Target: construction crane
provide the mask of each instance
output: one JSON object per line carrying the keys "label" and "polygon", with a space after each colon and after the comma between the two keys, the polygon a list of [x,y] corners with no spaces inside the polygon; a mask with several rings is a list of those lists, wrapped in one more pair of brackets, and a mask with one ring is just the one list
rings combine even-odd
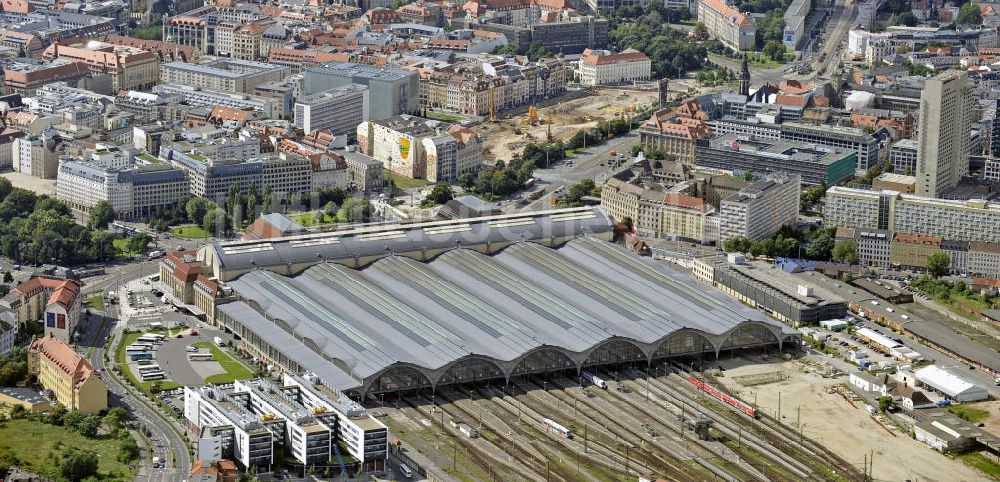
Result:
{"label": "construction crane", "polygon": [[532,105],[528,109],[527,118],[521,123],[524,125],[536,125],[538,121],[538,117],[537,110],[536,106]]}

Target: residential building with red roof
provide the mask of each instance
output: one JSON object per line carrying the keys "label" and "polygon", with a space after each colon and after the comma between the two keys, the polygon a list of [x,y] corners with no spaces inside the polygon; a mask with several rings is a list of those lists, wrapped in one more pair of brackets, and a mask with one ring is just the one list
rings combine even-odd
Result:
{"label": "residential building with red roof", "polygon": [[198,259],[196,250],[169,252],[160,262],[160,280],[169,290],[175,302],[185,305],[186,309],[199,318],[210,320],[214,319],[214,314],[216,298],[222,295],[221,287],[217,281],[209,277],[212,273],[204,261]]}
{"label": "residential building with red roof", "polygon": [[649,57],[637,50],[630,48],[617,53],[604,50],[585,49],[582,56],[577,73],[578,80],[582,84],[591,86],[630,83],[638,81],[648,81],[651,77],[651,61]]}
{"label": "residential building with red roof", "polygon": [[16,312],[18,323],[22,326],[34,322],[43,322],[46,336],[52,335],[68,343],[79,320],[81,309],[80,284],[73,280],[37,276],[33,276],[27,280],[18,284],[4,297],[0,303]]}
{"label": "residential building with red roof", "polygon": [[696,101],[691,101],[677,110],[668,108],[655,112],[640,128],[640,144],[649,149],[657,149],[687,164],[694,164],[696,153],[696,141],[707,137],[711,134],[708,126],[702,119],[706,116]]}
{"label": "residential building with red roof", "polygon": [[755,43],[755,36],[756,30],[752,18],[727,5],[724,0],[698,0],[698,21],[704,24],[710,36],[717,39],[730,49],[737,52],[754,49]]}
{"label": "residential building with red roof", "polygon": [[107,387],[100,374],[86,359],[65,342],[47,333],[44,337],[35,339],[29,347],[27,362],[29,375],[35,377],[40,385],[53,393],[56,400],[70,410],[78,410],[95,415],[107,409]]}

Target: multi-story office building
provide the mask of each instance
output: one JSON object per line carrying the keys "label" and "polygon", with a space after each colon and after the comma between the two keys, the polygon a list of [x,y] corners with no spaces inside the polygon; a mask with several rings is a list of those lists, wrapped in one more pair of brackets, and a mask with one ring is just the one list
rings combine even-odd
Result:
{"label": "multi-story office building", "polygon": [[585,49],[580,61],[577,76],[579,82],[584,85],[596,86],[601,85],[610,85],[650,80],[651,76],[651,61],[648,56],[634,49],[626,49],[620,52],[616,53],[605,50],[597,50]]}
{"label": "multi-story office building", "polygon": [[482,164],[482,147],[476,134],[464,127],[403,115],[385,119],[362,122],[357,128],[358,145],[363,153],[383,162],[386,169],[401,175],[414,178],[424,178],[433,182],[443,181],[452,182],[462,175],[475,173]]}
{"label": "multi-story office building", "polygon": [[1000,204],[984,200],[950,200],[903,194],[892,191],[876,191],[835,186],[827,191],[824,213],[827,226],[841,226],[871,229],[885,229],[891,231],[941,237],[947,239],[969,241],[1000,242]]}
{"label": "multi-story office building", "polygon": [[274,445],[281,444],[295,460],[303,465],[326,464],[333,458],[339,444],[346,448],[349,455],[361,462],[367,470],[382,470],[388,451],[388,429],[371,416],[357,403],[323,385],[312,374],[296,375],[285,374],[281,386],[265,379],[240,380],[230,389],[223,390],[215,386],[185,387],[185,416],[189,422],[191,431],[203,435],[207,429],[211,435],[220,437],[220,450],[223,456],[231,456],[247,467],[268,469],[273,460]]}
{"label": "multi-story office building", "polygon": [[383,464],[388,455],[388,430],[386,426],[371,416],[359,405],[324,384],[316,377],[310,374],[293,374],[285,373],[283,377],[284,389],[300,404],[315,413],[326,414],[335,418],[333,441],[343,442],[349,454],[361,462],[367,467],[376,468]]}
{"label": "multi-story office building", "polygon": [[336,136],[346,136],[353,137],[356,133],[357,127],[360,123],[369,120],[369,92],[366,87],[355,84],[349,84],[340,87],[299,98],[295,103],[294,112],[294,118],[295,126],[307,133],[320,130],[328,130]]}
{"label": "multi-story office building", "polygon": [[941,251],[948,255],[950,262],[950,269],[955,273],[967,273],[968,269],[968,256],[970,248],[970,242],[966,241],[943,239],[940,246]]}
{"label": "multi-story office building", "polygon": [[418,76],[415,72],[394,68],[382,68],[363,64],[333,62],[305,69],[303,79],[304,95],[310,95],[329,90],[349,84],[359,84],[367,87],[369,94],[369,119],[376,120],[389,118],[395,115],[413,113],[419,109],[420,89]]}
{"label": "multi-story office building", "polygon": [[186,173],[158,160],[147,154],[142,156],[140,162],[133,162],[130,158],[125,165],[118,166],[102,162],[97,158],[99,154],[95,152],[95,158],[90,160],[75,160],[69,157],[60,158],[56,196],[74,209],[87,213],[100,201],[110,202],[118,218],[129,220],[143,219],[154,214],[161,208],[174,207],[191,194]]}
{"label": "multi-story office building", "polygon": [[772,175],[765,179],[757,182],[722,201],[720,208],[720,240],[724,241],[736,237],[742,237],[752,240],[758,240],[771,237],[784,225],[795,225],[800,207],[800,180],[798,175]]}
{"label": "multi-story office building", "polygon": [[992,278],[1000,278],[1000,243],[990,242],[973,241],[969,243],[969,247],[966,271],[971,276],[978,276]]}
{"label": "multi-story office building", "polygon": [[53,393],[56,400],[69,410],[78,410],[95,415],[107,409],[107,388],[99,373],[94,369],[86,359],[65,342],[51,335],[47,335],[33,341],[28,351],[27,363],[29,375],[35,376],[41,386]]}
{"label": "multi-story office building", "polygon": [[885,128],[878,128],[871,134],[862,129],[851,127],[824,125],[815,125],[796,122],[785,122],[781,124],[773,124],[750,120],[721,119],[707,122],[714,134],[729,134],[752,135],[759,139],[770,139],[810,143],[826,146],[839,147],[858,151],[857,170],[862,171],[881,164],[879,154],[882,144],[891,137]]}
{"label": "multi-story office building", "polygon": [[31,96],[41,87],[57,82],[66,82],[71,85],[76,85],[79,80],[87,75],[87,68],[79,63],[56,59],[49,61],[43,61],[27,59],[5,62],[3,69],[3,84],[5,92],[20,94],[24,96]]}
{"label": "multi-story office building", "polygon": [[987,157],[984,161],[983,178],[989,181],[1000,181],[1000,158]]}
{"label": "multi-story office building", "polygon": [[241,5],[232,7],[214,6],[203,6],[173,17],[164,16],[162,20],[162,38],[167,41],[194,48],[205,54],[212,55],[230,55],[234,54],[235,28],[251,24],[262,17],[258,7],[251,5]]}
{"label": "multi-story office building", "polygon": [[804,184],[817,185],[821,184],[834,185],[854,174],[858,152],[844,148],[820,146],[798,142],[763,140],[757,140],[745,135],[724,134],[708,139],[699,139],[697,143],[696,162],[698,166],[725,170],[740,174],[748,172],[758,175],[781,172],[798,175]]}
{"label": "multi-story office building", "polygon": [[956,187],[962,176],[968,174],[969,150],[969,137],[972,108],[972,93],[967,74],[960,71],[948,70],[927,80],[921,93],[920,112],[918,118],[918,149],[916,170],[917,186],[916,193],[921,196],[940,197],[944,192]]}
{"label": "multi-story office building", "polygon": [[697,11],[698,21],[704,25],[711,36],[717,39],[728,48],[737,52],[754,49],[755,41],[756,30],[752,18],[741,13],[736,9],[726,4],[724,0],[699,0]]}
{"label": "multi-story office building", "polygon": [[265,118],[279,118],[285,115],[284,104],[278,99],[264,96],[249,94],[242,94],[225,91],[219,91],[183,85],[165,84],[160,84],[151,89],[155,93],[165,95],[177,95],[179,100],[192,107],[213,106],[219,106],[238,109],[251,109],[256,112],[260,112]]}
{"label": "multi-story office building", "polygon": [[204,64],[196,64],[184,62],[171,62],[161,65],[161,82],[182,85],[223,92],[251,94],[258,85],[279,81],[285,78],[291,72],[287,67],[248,60],[230,59],[221,58]]}
{"label": "multi-story office building", "polygon": [[108,74],[111,78],[113,91],[128,90],[147,90],[159,82],[160,63],[155,54],[137,48],[92,40],[62,45],[57,42],[48,47],[42,57],[48,59],[57,58],[85,65],[92,74]]}
{"label": "multi-story office building", "polygon": [[361,153],[355,151],[353,146],[349,146],[349,150],[331,152],[331,155],[341,157],[344,161],[348,170],[348,184],[351,189],[364,192],[380,192],[384,187],[384,171],[383,162]]}
{"label": "multi-story office building", "polygon": [[903,139],[893,144],[889,152],[889,158],[892,165],[894,173],[906,175],[913,175],[916,171],[916,165],[918,144],[916,140],[912,139]]}
{"label": "multi-story office building", "polygon": [[213,159],[201,154],[197,149],[186,152],[167,146],[161,156],[187,174],[190,184],[190,194],[220,201],[224,199],[231,185],[236,184],[243,190],[248,189],[252,183],[257,186],[270,186],[274,192],[286,194],[310,192],[312,183],[311,177],[312,169],[310,161],[303,157],[284,153],[253,159]]}
{"label": "multi-story office building", "polygon": [[63,140],[59,134],[50,129],[36,136],[18,138],[13,141],[12,152],[12,163],[14,170],[42,179],[53,179],[57,176],[59,160],[63,147]]}
{"label": "multi-story office building", "polygon": [[286,421],[277,417],[264,418],[252,412],[249,405],[249,396],[225,391],[215,386],[210,385],[202,387],[184,387],[184,414],[189,426],[189,432],[193,438],[201,437],[207,433],[211,437],[220,437],[221,453],[224,458],[236,461],[248,470],[253,469],[259,472],[270,472],[274,457],[275,445],[275,433],[282,433]]}

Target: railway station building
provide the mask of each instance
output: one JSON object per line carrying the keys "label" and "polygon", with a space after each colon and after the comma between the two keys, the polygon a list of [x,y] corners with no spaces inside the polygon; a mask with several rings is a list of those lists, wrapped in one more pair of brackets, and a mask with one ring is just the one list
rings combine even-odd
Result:
{"label": "railway station building", "polygon": [[613,244],[611,221],[598,206],[577,208],[395,225],[370,225],[351,230],[215,244],[202,248],[197,255],[212,277],[225,285],[226,296],[218,298],[214,321],[235,335],[237,347],[278,370],[288,373],[312,372],[326,385],[357,399],[385,393],[442,387],[451,384],[492,381],[503,384],[516,377],[550,373],[578,374],[583,368],[607,365],[646,366],[675,357],[713,358],[735,350],[778,350],[801,343],[800,333],[715,291],[699,288],[687,274]]}

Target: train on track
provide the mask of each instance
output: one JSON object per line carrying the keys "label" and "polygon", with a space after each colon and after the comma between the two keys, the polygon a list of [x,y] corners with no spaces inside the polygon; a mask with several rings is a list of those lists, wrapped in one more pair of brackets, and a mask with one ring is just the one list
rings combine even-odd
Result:
{"label": "train on track", "polygon": [[547,418],[543,418],[542,423],[546,431],[554,431],[558,433],[565,438],[572,439],[573,435],[571,431],[567,428],[560,424],[552,420]]}
{"label": "train on track", "polygon": [[602,389],[606,390],[608,389],[608,385],[607,381],[603,379],[594,373],[585,371],[581,372],[581,377],[585,380]]}
{"label": "train on track", "polygon": [[688,376],[689,381],[701,390],[737,410],[753,418],[757,418],[757,410],[752,406],[736,398],[726,394],[716,389],[710,385],[697,379],[693,376]]}

